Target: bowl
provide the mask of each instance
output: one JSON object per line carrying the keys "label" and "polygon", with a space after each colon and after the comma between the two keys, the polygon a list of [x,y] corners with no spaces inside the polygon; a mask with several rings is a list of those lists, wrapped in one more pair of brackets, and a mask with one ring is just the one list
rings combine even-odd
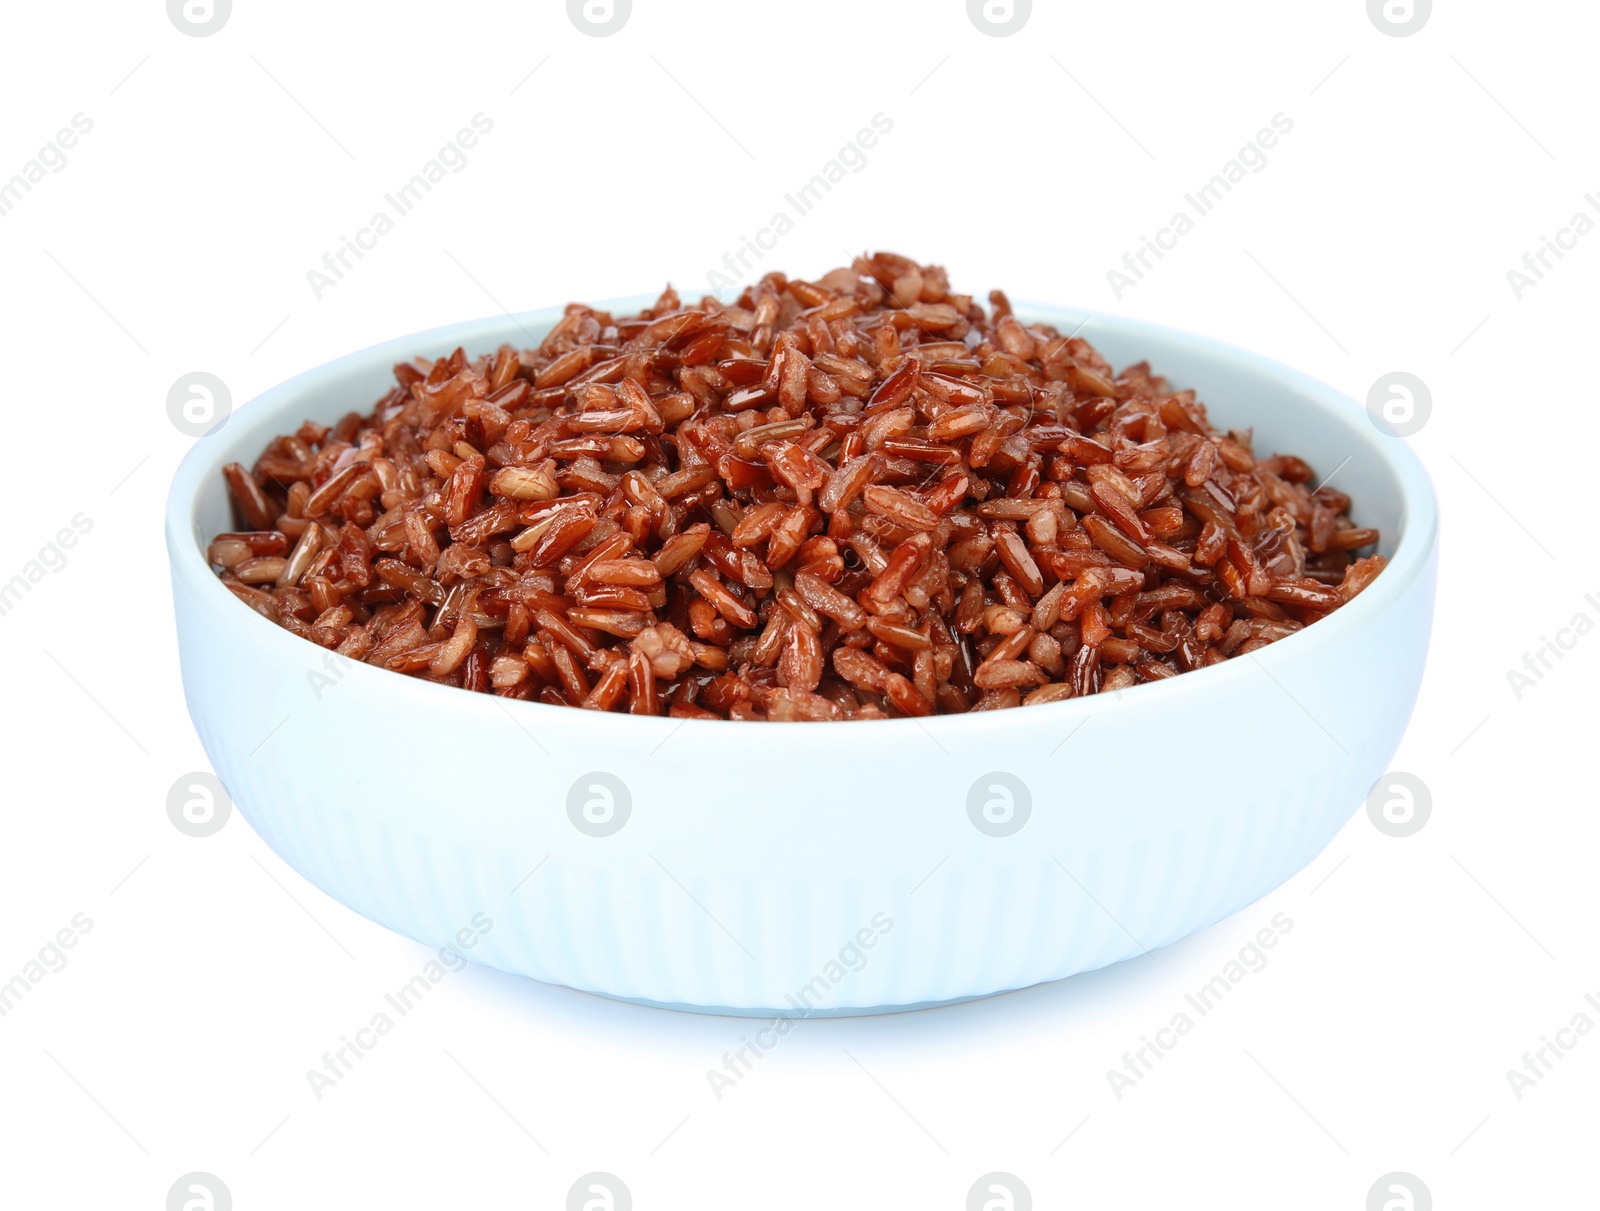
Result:
{"label": "bowl", "polygon": [[[1354,601],[1303,631],[1246,657],[1112,694],[964,716],[828,723],[699,721],[609,714],[473,694],[346,660],[279,628],[232,598],[204,560],[208,539],[233,525],[221,466],[253,461],[273,435],[368,407],[391,385],[394,362],[464,346],[470,356],[543,336],[560,309],[466,322],[355,352],[264,393],[194,445],[172,481],[166,517],[183,682],[191,716],[216,772],[250,826],[299,874],[353,910],[423,944],[534,979],[648,1004],[736,1014],[800,1016],[884,1011],[957,1001],[1067,977],[1160,948],[1244,908],[1297,872],[1326,846],[1384,771],[1407,724],[1424,666],[1436,577],[1437,511],[1429,478],[1404,441],[1379,430],[1361,407],[1328,386],[1252,353],[1125,317],[1044,306],[1017,307],[1020,317],[1082,332],[1117,366],[1145,359],[1178,387],[1194,387],[1219,428],[1254,427],[1257,449],[1298,453],[1352,496],[1356,524],[1380,527],[1388,568]],[[616,311],[649,305],[643,297],[605,304]]]}

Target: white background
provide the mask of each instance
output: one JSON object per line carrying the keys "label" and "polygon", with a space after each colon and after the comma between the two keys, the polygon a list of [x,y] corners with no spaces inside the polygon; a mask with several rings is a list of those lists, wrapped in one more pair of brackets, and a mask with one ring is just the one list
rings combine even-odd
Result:
{"label": "white background", "polygon": [[[5,1205],[159,1209],[180,1173],[213,1172],[243,1208],[559,1207],[578,1174],[603,1169],[625,1180],[638,1207],[952,1207],[991,1169],[1016,1174],[1040,1207],[1362,1208],[1379,1174],[1415,1173],[1441,1209],[1594,1206],[1599,1031],[1518,1100],[1504,1073],[1600,994],[1595,895],[1594,681],[1600,638],[1587,637],[1519,701],[1506,672],[1580,610],[1600,622],[1594,543],[1595,349],[1600,233],[1589,234],[1519,301],[1506,273],[1600,193],[1594,125],[1592,4],[1441,2],[1419,34],[1386,37],[1357,0],[1310,3],[1045,3],[1009,38],[981,34],[958,1],[817,0],[805,5],[641,0],[614,37],[585,37],[556,0],[351,4],[240,0],[218,34],[182,36],[158,1],[7,7],[0,180],[10,176],[79,111],[94,128],[0,223],[9,476],[0,579],[10,579],[78,512],[94,527],[0,624],[6,664],[5,823],[0,856],[0,982],[16,974],[78,912],[94,927],[0,1024]],[[958,288],[1135,313],[1263,351],[1363,398],[1376,377],[1403,368],[1431,387],[1433,416],[1412,440],[1442,496],[1445,541],[1440,603],[1426,683],[1395,766],[1425,780],[1434,814],[1414,837],[1385,837],[1362,811],[1305,871],[1252,908],[1179,945],[1108,971],[960,1007],[868,1020],[807,1022],[719,1102],[704,1075],[748,1028],[737,1020],[651,1011],[475,969],[452,977],[320,1102],[304,1075],[423,965],[427,951],[344,910],[285,867],[238,818],[204,841],[175,831],[163,806],[175,778],[207,765],[182,704],[159,519],[166,483],[189,442],[166,419],[167,387],[193,369],[220,375],[237,405],[291,374],[380,339],[476,315],[657,289],[670,278],[688,293],[879,111],[894,128],[763,263],[812,278],[861,249],[884,247],[947,265]],[[1120,1101],[1105,1076],[1278,911],[1295,922],[1269,961]],[[479,111],[495,124],[469,159],[319,302],[305,274]],[[1105,274],[1279,111],[1293,133],[1137,286],[1116,299]]]}

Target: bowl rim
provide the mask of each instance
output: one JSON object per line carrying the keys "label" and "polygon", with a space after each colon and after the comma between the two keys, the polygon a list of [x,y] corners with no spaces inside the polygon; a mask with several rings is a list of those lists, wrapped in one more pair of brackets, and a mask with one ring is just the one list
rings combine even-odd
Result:
{"label": "bowl rim", "polygon": [[[1207,336],[1138,318],[1091,309],[1015,300],[1014,311],[1028,320],[1151,336],[1195,356],[1239,364],[1273,379],[1295,400],[1322,409],[1357,435],[1395,478],[1400,490],[1401,535],[1384,571],[1352,601],[1299,632],[1250,655],[1264,672],[1263,655],[1276,664],[1342,643],[1402,599],[1430,564],[1440,539],[1436,491],[1422,463],[1405,439],[1381,432],[1361,405],[1334,387],[1271,358]],[[1115,692],[1042,704],[1020,716],[1012,709],[867,721],[790,722],[682,719],[588,710],[463,691],[345,658],[344,675],[397,702],[413,700],[416,707],[505,712],[518,726],[543,724],[576,728],[625,728],[642,743],[666,734],[708,737],[719,730],[738,729],[741,739],[788,736],[785,725],[825,730],[836,742],[870,724],[862,738],[891,739],[908,735],[914,726],[932,739],[963,732],[989,733],[1025,721],[1051,731],[1067,728],[1072,732],[1092,715],[1122,707],[1124,694],[1136,694],[1133,705],[1178,704],[1186,694],[1220,694],[1255,671],[1237,659]],[[304,666],[309,642],[242,606],[210,568],[193,536],[199,494],[209,478],[221,473],[226,432],[244,415],[258,423],[279,412],[290,413],[352,364],[407,360],[423,351],[503,341],[559,319],[565,307],[555,306],[460,321],[373,344],[305,370],[255,396],[191,446],[175,471],[166,502],[164,531],[173,575],[206,608],[230,609],[237,630],[291,668]],[[653,305],[655,294],[595,301],[594,308],[619,312]],[[280,431],[291,431],[304,417],[297,416]]]}

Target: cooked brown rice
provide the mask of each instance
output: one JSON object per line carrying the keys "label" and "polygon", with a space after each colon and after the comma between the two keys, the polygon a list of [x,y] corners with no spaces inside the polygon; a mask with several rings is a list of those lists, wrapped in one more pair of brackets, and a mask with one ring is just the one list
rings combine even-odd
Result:
{"label": "cooked brown rice", "polygon": [[1017,318],[999,291],[987,310],[949,288],[944,269],[881,252],[809,282],[769,273],[729,306],[708,297],[686,307],[671,288],[636,317],[573,304],[537,348],[398,364],[395,387],[371,411],[276,438],[252,468],[225,467],[240,529],[216,536],[207,555],[232,593],[270,620],[323,647],[397,672],[507,698],[687,718],[823,720],[918,716],[1051,702],[1161,679],[1246,654],[1310,625],[1357,594],[1383,570],[1377,531],[1351,523],[1348,500],[1295,455],[1254,456],[1250,431],[1217,432],[1192,391],[1174,391],[1143,362],[1116,373],[1086,340]]}

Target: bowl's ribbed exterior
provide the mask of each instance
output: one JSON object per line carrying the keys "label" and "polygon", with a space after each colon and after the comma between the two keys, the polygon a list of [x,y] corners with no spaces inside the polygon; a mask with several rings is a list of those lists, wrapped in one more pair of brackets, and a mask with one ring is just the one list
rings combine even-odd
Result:
{"label": "bowl's ribbed exterior", "polygon": [[[452,847],[417,831],[405,833],[356,809],[327,809],[264,763],[244,763],[223,775],[237,803],[265,841],[308,880],[370,919],[431,946],[444,946],[479,913],[492,923],[468,957],[534,979],[635,1000],[748,1013],[884,1009],[980,996],[1092,970],[1158,948],[1229,915],[1267,892],[1314,857],[1341,825],[1359,792],[1347,785],[1339,798],[1305,784],[1275,802],[1123,851],[1101,849],[1081,856],[1070,873],[1050,858],[942,869],[913,891],[920,873],[888,866],[879,878],[836,885],[825,874],[776,882],[754,873],[722,884],[702,875],[678,884],[662,870],[627,878],[589,869],[543,868],[511,895],[506,892],[528,873],[511,853]],[[874,943],[840,955],[864,927]]]}

